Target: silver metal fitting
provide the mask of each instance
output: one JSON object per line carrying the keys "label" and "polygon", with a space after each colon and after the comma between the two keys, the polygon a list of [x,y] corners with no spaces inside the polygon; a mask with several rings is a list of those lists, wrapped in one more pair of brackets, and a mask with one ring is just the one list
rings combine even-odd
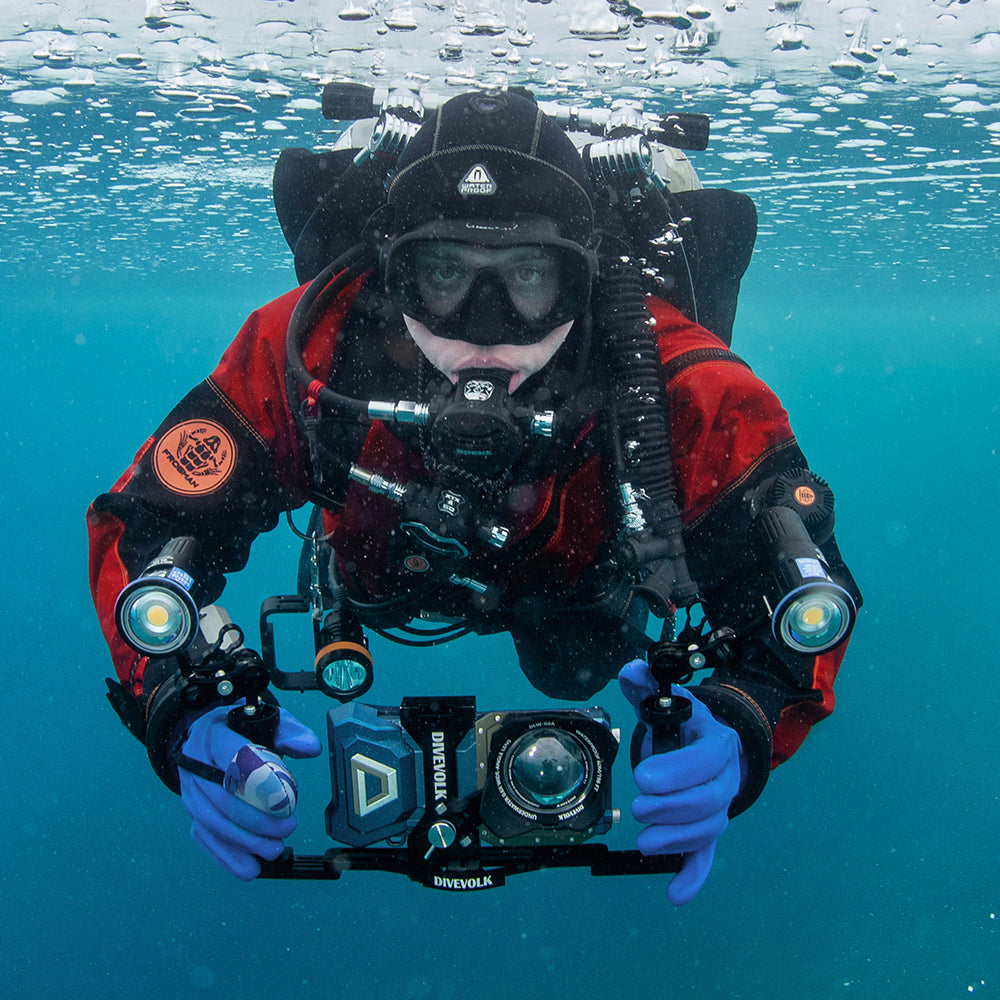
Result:
{"label": "silver metal fitting", "polygon": [[418,130],[421,124],[403,118],[387,110],[382,114],[374,127],[367,148],[368,154],[377,158],[395,160]]}
{"label": "silver metal fitting", "polygon": [[626,531],[639,531],[643,529],[646,523],[639,502],[639,495],[631,483],[623,483],[619,488],[623,506],[623,526]]}
{"label": "silver metal fitting", "polygon": [[405,492],[405,485],[390,480],[376,473],[372,473],[352,464],[349,471],[349,478],[367,487],[371,492],[388,497],[397,503],[402,503]]}
{"label": "silver metal fitting", "polygon": [[498,549],[503,548],[509,538],[510,532],[508,528],[500,526],[494,526],[487,530],[484,530],[483,535],[484,541]]}
{"label": "silver metal fitting", "polygon": [[395,422],[420,426],[425,426],[429,423],[430,415],[429,405],[406,400],[394,401],[381,401],[371,400],[368,405],[368,415],[372,420],[377,419],[387,422]]}
{"label": "silver metal fitting", "polygon": [[649,178],[653,170],[653,160],[652,149],[647,139],[640,132],[619,138],[605,140],[593,143],[586,147],[587,154],[585,158],[592,180],[598,183],[605,183],[619,185]]}
{"label": "silver metal fitting", "polygon": [[381,104],[382,112],[407,111],[419,119],[423,118],[425,111],[424,105],[418,93],[406,86],[394,86],[389,90]]}
{"label": "silver metal fitting", "polygon": [[554,425],[555,415],[553,410],[547,410],[535,414],[532,419],[531,426],[531,433],[541,436],[552,437],[554,430]]}
{"label": "silver metal fitting", "polygon": [[641,102],[629,99],[618,99],[612,103],[610,113],[605,126],[605,134],[610,134],[614,129],[624,127],[631,129],[637,132],[644,132],[646,128],[643,111],[643,107]]}

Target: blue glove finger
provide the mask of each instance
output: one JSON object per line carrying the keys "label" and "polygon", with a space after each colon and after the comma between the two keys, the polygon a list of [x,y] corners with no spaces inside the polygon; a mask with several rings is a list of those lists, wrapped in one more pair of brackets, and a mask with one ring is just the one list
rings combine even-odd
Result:
{"label": "blue glove finger", "polygon": [[229,708],[221,707],[209,711],[194,720],[190,725],[183,744],[183,752],[188,756],[214,766],[224,771],[239,749],[248,743],[247,739],[229,728],[226,722]]}
{"label": "blue glove finger", "polygon": [[274,747],[277,752],[295,758],[310,758],[318,756],[321,752],[322,747],[319,739],[315,732],[300,722],[288,712],[281,710],[274,740]]}
{"label": "blue glove finger", "polygon": [[191,832],[192,839],[202,847],[216,863],[241,880],[248,881],[257,877],[261,871],[259,861],[253,856],[221,840],[196,823],[192,823]]}
{"label": "blue glove finger", "polygon": [[[227,726],[228,708],[220,707],[203,714],[190,725],[182,747],[185,755],[208,764],[224,773],[222,786],[193,774],[181,767],[179,771],[182,800],[192,820],[191,835],[217,862],[241,879],[250,879],[259,874],[259,865],[252,856],[274,859],[282,852],[284,839],[294,831],[297,823],[292,815],[296,804],[297,790],[294,780],[279,757],[262,747],[252,744]],[[297,757],[316,756],[322,748],[315,734],[287,712],[281,711],[275,739],[276,748]]]}
{"label": "blue glove finger", "polygon": [[708,714],[708,710],[698,703],[694,709],[694,718],[682,728],[683,747],[670,753],[647,757],[636,766],[634,774],[637,786],[642,793],[664,795],[712,782],[724,774],[737,779],[729,794],[730,801],[738,789],[740,773],[739,767],[733,767],[734,760],[738,766],[740,745],[739,739],[734,730],[712,719],[698,718],[699,711]]}
{"label": "blue glove finger", "polygon": [[646,661],[638,659],[626,664],[619,673],[618,679],[620,687],[627,700],[637,709],[644,698],[659,691],[658,685],[654,682],[650,668]]}
{"label": "blue glove finger", "polygon": [[272,859],[280,855],[283,848],[282,840],[268,837],[252,835],[222,815],[211,802],[209,795],[215,790],[222,790],[213,783],[194,778],[199,784],[186,789],[184,797],[185,804],[192,819],[190,830],[192,838],[204,848],[216,862],[240,879],[249,880],[259,875],[260,865],[254,856]]}
{"label": "blue glove finger", "polygon": [[[201,716],[190,725],[184,745],[184,753],[224,770],[242,746],[246,745],[248,741],[226,725],[229,709],[222,707],[210,711]],[[321,744],[316,734],[285,710],[279,709],[279,720],[274,739],[275,751],[297,758],[316,757],[321,751]]]}
{"label": "blue glove finger", "polygon": [[729,766],[736,751],[736,734],[731,730],[732,740],[723,734],[709,738],[702,738],[678,750],[650,756],[637,765],[634,772],[637,787],[644,793],[666,795],[712,781]]}
{"label": "blue glove finger", "polygon": [[[652,741],[648,728],[640,750],[641,759],[634,772],[639,793],[632,804],[633,817],[646,825],[637,837],[637,846],[642,854],[682,853],[682,868],[668,888],[668,897],[676,906],[687,902],[699,892],[710,872],[717,840],[728,825],[728,808],[739,790],[742,770],[742,748],[737,733],[727,725],[718,721],[690,690],[673,685],[672,694],[687,697],[692,702],[692,716],[681,728],[681,748],[668,753],[651,755]],[[618,677],[623,694],[637,710],[644,699],[658,690],[648,665],[640,659],[625,665]]]}
{"label": "blue glove finger", "polygon": [[[691,824],[717,815],[722,821],[727,818],[729,806],[738,792],[741,778],[740,741],[735,731],[714,719],[709,711],[692,697],[692,720],[684,725],[682,735],[686,745],[678,750],[648,757],[635,768],[635,780],[640,793],[633,802],[633,816],[641,822],[660,824]],[[725,824],[718,826],[717,837]]]}
{"label": "blue glove finger", "polygon": [[680,906],[690,902],[702,888],[711,870],[715,854],[716,842],[712,842],[685,855],[682,869],[671,881],[667,890],[668,898],[673,905]]}
{"label": "blue glove finger", "polygon": [[632,812],[635,819],[644,823],[692,823],[719,813],[726,814],[738,787],[738,780],[727,771],[707,783],[664,795],[640,793],[633,799]]}
{"label": "blue glove finger", "polygon": [[279,818],[268,815],[241,801],[216,783],[191,775],[185,775],[182,793],[185,807],[194,822],[200,824],[222,839],[251,853],[260,853],[264,856],[280,853],[283,839],[293,833],[298,823],[294,816]]}
{"label": "blue glove finger", "polygon": [[192,776],[197,787],[210,803],[214,811],[227,821],[232,823],[250,835],[276,839],[281,839],[290,835],[296,829],[297,821],[294,815],[275,815],[257,808],[251,803],[243,801],[229,790],[214,782]]}
{"label": "blue glove finger", "polygon": [[695,823],[687,824],[658,824],[645,827],[637,836],[637,845],[641,853],[648,855],[677,853],[686,855],[716,841],[728,824],[728,817],[717,814]]}

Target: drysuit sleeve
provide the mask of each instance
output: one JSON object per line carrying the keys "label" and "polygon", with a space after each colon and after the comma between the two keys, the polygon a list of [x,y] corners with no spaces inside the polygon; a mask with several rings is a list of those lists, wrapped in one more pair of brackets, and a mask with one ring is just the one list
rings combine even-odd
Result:
{"label": "drysuit sleeve", "polygon": [[196,585],[192,595],[199,607],[216,600],[223,588],[226,574],[244,568],[255,536],[276,526],[281,511],[301,505],[308,498],[307,460],[286,400],[284,388],[284,329],[296,296],[294,292],[251,316],[210,377],[195,387],[176,406],[144,444],[117,483],[94,501],[87,513],[90,548],[90,585],[102,632],[110,648],[120,688],[112,690],[112,702],[130,729],[142,740],[150,703],[157,688],[177,670],[175,660],[140,657],[121,640],[114,623],[114,605],[122,587],[136,577],[171,537],[191,535],[199,541]]}
{"label": "drysuit sleeve", "polygon": [[[698,697],[740,734],[750,770],[731,813],[743,811],[762,791],[770,771],[797,751],[812,725],[829,715],[834,709],[833,684],[846,649],[847,638],[832,651],[819,655],[793,653],[772,639],[763,598],[769,589],[769,567],[762,564],[750,542],[750,496],[758,486],[783,473],[809,467],[789,426],[787,414],[772,391],[740,360],[668,311],[654,311],[661,334],[661,353],[667,373],[673,371],[667,386],[674,466],[689,568],[699,586],[712,626],[731,626],[744,637],[735,660],[717,668],[697,689]],[[833,537],[821,547],[835,582],[846,588],[860,608],[861,596]],[[688,359],[678,367],[671,363],[682,357]]]}

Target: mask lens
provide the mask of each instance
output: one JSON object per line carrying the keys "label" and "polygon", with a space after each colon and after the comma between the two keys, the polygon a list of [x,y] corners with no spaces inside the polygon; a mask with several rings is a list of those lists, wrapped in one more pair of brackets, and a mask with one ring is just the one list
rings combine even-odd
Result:
{"label": "mask lens", "polygon": [[580,315],[588,302],[591,277],[589,263],[583,249],[569,246],[530,245],[501,248],[487,248],[454,241],[423,239],[406,243],[390,254],[386,272],[387,289],[405,313],[428,326],[435,334],[461,339],[475,339],[464,329],[489,317],[465,317],[466,306],[477,312],[479,303],[487,313],[501,308],[526,329],[544,335],[553,328]]}

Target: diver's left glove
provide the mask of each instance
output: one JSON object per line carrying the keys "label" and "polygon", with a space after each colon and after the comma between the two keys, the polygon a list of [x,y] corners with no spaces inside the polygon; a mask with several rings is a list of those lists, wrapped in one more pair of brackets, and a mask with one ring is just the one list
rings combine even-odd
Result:
{"label": "diver's left glove", "polygon": [[[181,797],[192,820],[191,836],[223,867],[242,880],[254,879],[260,872],[259,858],[273,860],[283,852],[283,840],[297,828],[294,813],[297,794],[296,783],[277,753],[297,758],[316,757],[322,750],[317,735],[287,712],[281,709],[272,750],[254,744],[228,727],[227,722],[230,706],[211,709],[189,725],[178,759]],[[222,784],[189,770],[199,763],[206,766],[202,772],[220,771]]]}
{"label": "diver's left glove", "polygon": [[[728,826],[728,810],[740,787],[742,746],[737,732],[717,719],[687,688],[672,687],[673,694],[686,696],[692,703],[692,717],[681,726],[681,748],[664,753],[652,755],[652,739],[648,727],[634,774],[639,793],[631,805],[634,818],[648,825],[638,834],[637,845],[642,854],[683,853],[683,866],[668,886],[668,899],[678,906],[690,901],[699,892],[711,871],[717,839]],[[658,690],[647,662],[638,659],[627,664],[619,674],[619,684],[628,701],[637,709],[644,698]]]}

